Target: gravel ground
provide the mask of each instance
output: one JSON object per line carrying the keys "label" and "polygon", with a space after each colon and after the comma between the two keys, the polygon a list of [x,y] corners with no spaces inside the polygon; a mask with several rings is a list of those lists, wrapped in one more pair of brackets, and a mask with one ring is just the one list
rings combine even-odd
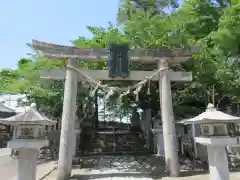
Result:
{"label": "gravel ground", "polygon": [[[210,179],[208,168],[208,165],[204,163],[196,162],[195,170],[193,170],[193,166],[190,160],[180,158],[181,176],[182,177],[168,177],[164,172],[164,161],[154,156],[148,156],[146,157],[137,157],[138,162],[147,169],[152,172],[152,176],[154,179],[169,180],[206,180]],[[240,174],[240,169],[234,169],[230,174],[230,179],[233,180],[239,180]]]}
{"label": "gravel ground", "polygon": [[[147,171],[137,162],[133,156],[102,156],[100,157],[93,157],[86,162],[83,166],[84,168],[81,169],[77,168],[72,170],[72,180],[78,180],[76,179],[83,180],[137,180],[141,179],[148,180],[152,180],[151,175],[151,173]],[[56,179],[56,177],[57,171],[54,171],[48,176],[43,180],[51,180]]]}
{"label": "gravel ground", "polygon": [[[72,180],[134,180],[142,179],[147,180],[154,180],[152,179],[161,180],[206,180],[210,179],[208,170],[208,165],[199,163],[196,163],[195,171],[192,170],[192,166],[189,160],[181,159],[181,177],[174,178],[172,177],[168,177],[164,172],[164,162],[160,159],[153,156],[140,156],[136,157],[130,156],[102,156],[98,157],[93,157],[86,159],[83,165],[83,168],[72,168]],[[55,180],[57,173],[57,169],[50,174],[43,180]],[[231,172],[231,180],[239,180],[240,174],[240,169],[239,172]]]}

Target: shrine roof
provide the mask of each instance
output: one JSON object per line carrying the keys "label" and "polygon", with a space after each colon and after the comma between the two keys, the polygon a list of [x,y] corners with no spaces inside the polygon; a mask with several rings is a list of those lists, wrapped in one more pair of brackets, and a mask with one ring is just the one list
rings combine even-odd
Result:
{"label": "shrine roof", "polygon": [[42,115],[36,110],[30,106],[26,108],[26,111],[19,113],[14,116],[9,117],[4,119],[0,119],[0,123],[2,124],[11,125],[30,124],[35,125],[53,125],[57,122],[49,119],[43,115]]}
{"label": "shrine roof", "polygon": [[8,107],[3,104],[0,103],[0,112],[7,112],[14,113],[16,112],[12,109]]}
{"label": "shrine roof", "polygon": [[8,107],[3,104],[0,104],[0,119],[9,117],[15,115],[16,113],[14,110]]}
{"label": "shrine roof", "polygon": [[[29,46],[35,50],[43,54],[43,55],[52,59],[65,59],[70,58],[84,60],[104,60],[108,59],[109,51],[109,49],[105,48],[80,48],[73,46],[67,46],[54,44],[36,40],[32,40],[32,43],[27,45]],[[185,61],[188,58],[194,53],[198,52],[198,48],[194,47],[190,48],[186,49],[188,48],[169,49],[165,48],[157,49],[133,49],[129,50],[129,56],[131,61],[137,61],[145,63],[151,63],[155,62],[157,58],[168,58],[170,63],[177,63]]]}

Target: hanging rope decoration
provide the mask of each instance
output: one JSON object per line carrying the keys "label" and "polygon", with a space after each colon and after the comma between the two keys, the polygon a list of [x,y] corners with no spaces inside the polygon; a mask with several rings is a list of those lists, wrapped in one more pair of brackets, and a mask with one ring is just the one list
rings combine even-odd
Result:
{"label": "hanging rope decoration", "polygon": [[107,94],[104,99],[105,99],[106,102],[110,97],[111,96],[113,95],[115,91],[113,90],[116,88],[110,87],[109,86],[109,90]]}
{"label": "hanging rope decoration", "polygon": [[92,94],[93,88],[93,86],[90,86],[90,90],[89,95],[90,97],[94,97],[92,96],[93,92]]}
{"label": "hanging rope decoration", "polygon": [[148,80],[148,88],[147,95],[150,95],[151,93],[151,88],[150,90],[151,86],[151,82],[152,81]]}
{"label": "hanging rope decoration", "polygon": [[[150,76],[145,78],[146,79],[132,86],[128,89],[128,92],[130,92],[129,89],[132,90],[130,89],[135,89],[134,93],[136,96],[136,101],[139,101],[139,95],[138,95],[141,90],[144,84],[145,86],[146,82],[148,82],[149,88],[147,93],[148,93],[149,96],[151,92],[150,91],[150,85],[151,85],[150,83],[152,78],[160,72],[164,70],[168,69],[168,67],[164,67],[164,68],[159,69]],[[130,93],[126,93],[124,92],[120,94],[120,96],[121,98],[126,95]]]}
{"label": "hanging rope decoration", "polygon": [[128,88],[129,89],[125,92],[121,93],[119,97],[120,101],[121,101],[123,97],[129,94],[130,94],[130,89]]}
{"label": "hanging rope decoration", "polygon": [[139,93],[144,85],[148,82],[148,90],[147,94],[150,95],[150,80],[155,76],[161,71],[168,69],[168,67],[166,67],[159,69],[150,76],[145,78],[144,80],[132,86],[130,86],[127,88],[110,87],[107,85],[103,85],[102,86],[101,81],[97,81],[93,79],[84,73],[82,70],[72,66],[67,65],[69,66],[66,67],[72,69],[81,74],[81,76],[85,77],[86,81],[87,81],[95,86],[94,90],[90,94],[94,96],[98,88],[100,88],[104,91],[108,93],[107,94],[105,97],[105,100],[108,100],[110,96],[111,96],[116,92],[121,92],[119,99],[121,99],[125,96],[129,94],[131,90],[135,89],[134,93],[136,96],[136,101],[139,101]]}
{"label": "hanging rope decoration", "polygon": [[101,86],[101,81],[99,81],[97,85],[95,87],[90,93],[90,97],[94,97],[96,93],[96,92],[99,88],[100,84]]}
{"label": "hanging rope decoration", "polygon": [[98,88],[100,88],[106,92],[108,92],[108,86],[106,85],[102,85],[100,81],[97,81],[93,79],[86,74],[80,69],[77,68],[73,66],[69,66],[68,64],[67,68],[74,70],[79,73],[79,74],[85,78],[85,80],[94,86],[98,86]]}
{"label": "hanging rope decoration", "polygon": [[138,103],[139,99],[139,93],[141,90],[143,86],[146,82],[144,80],[136,89],[134,92],[134,93],[136,97],[135,101],[136,100]]}

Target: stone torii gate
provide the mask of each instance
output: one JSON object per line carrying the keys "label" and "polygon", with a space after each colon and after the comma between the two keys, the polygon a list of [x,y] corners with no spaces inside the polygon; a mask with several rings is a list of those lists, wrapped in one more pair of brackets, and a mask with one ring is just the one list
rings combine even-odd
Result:
{"label": "stone torii gate", "polygon": [[[172,103],[172,96],[171,92],[170,81],[192,81],[192,72],[173,72],[168,69],[169,64],[178,64],[183,62],[197,50],[176,49],[172,50],[166,49],[150,50],[142,49],[137,49],[135,50],[129,50],[128,54],[131,61],[136,61],[144,63],[158,63],[158,69],[164,69],[150,80],[159,82],[160,104],[161,113],[162,117],[166,165],[171,176],[179,177],[179,166],[178,157],[176,149],[176,137]],[[70,175],[71,171],[72,155],[72,136],[66,138],[66,134],[72,134],[69,132],[74,132],[74,126],[76,107],[77,81],[81,79],[71,67],[66,69],[61,69],[45,70],[41,72],[41,78],[48,79],[65,79],[64,101],[60,142],[60,151],[59,168],[65,167],[65,176],[63,172],[59,172],[59,179],[63,179]],[[108,59],[109,53],[109,49],[83,48],[79,48],[71,46],[64,46],[33,40],[30,46],[34,49],[41,52],[45,56],[52,59],[60,59],[67,60],[67,65],[72,67],[76,65],[76,60],[101,61]],[[80,69],[90,77],[96,80],[119,80],[118,77],[114,79],[108,76],[108,70],[96,70]],[[120,80],[136,81],[141,81],[152,75],[156,71],[131,71],[129,77],[120,78]],[[64,164],[68,163],[67,170]]]}

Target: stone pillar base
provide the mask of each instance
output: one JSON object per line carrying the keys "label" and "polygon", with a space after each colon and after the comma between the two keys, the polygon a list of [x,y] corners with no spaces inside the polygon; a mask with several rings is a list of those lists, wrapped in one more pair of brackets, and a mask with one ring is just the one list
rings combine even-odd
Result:
{"label": "stone pillar base", "polygon": [[164,156],[165,152],[164,154],[164,145],[163,134],[160,132],[159,131],[156,135],[157,139],[156,137],[157,141],[157,155],[160,156]]}
{"label": "stone pillar base", "polygon": [[76,155],[76,134],[77,133],[73,132],[72,143],[73,143],[72,146],[72,157],[75,157]]}
{"label": "stone pillar base", "polygon": [[208,157],[210,174],[211,180],[228,180],[230,179],[228,163],[226,152],[226,150],[224,146],[221,147],[207,146]]}
{"label": "stone pillar base", "polygon": [[76,150],[79,150],[80,141],[80,137],[81,129],[75,129],[74,133],[73,142],[74,140],[73,147],[73,157],[77,156],[77,152],[79,152]]}
{"label": "stone pillar base", "polygon": [[34,149],[22,148],[20,149],[19,150],[19,157],[17,167],[18,167],[17,172],[17,174],[18,180],[36,180],[36,175],[37,157],[37,153],[38,153],[37,149]]}

